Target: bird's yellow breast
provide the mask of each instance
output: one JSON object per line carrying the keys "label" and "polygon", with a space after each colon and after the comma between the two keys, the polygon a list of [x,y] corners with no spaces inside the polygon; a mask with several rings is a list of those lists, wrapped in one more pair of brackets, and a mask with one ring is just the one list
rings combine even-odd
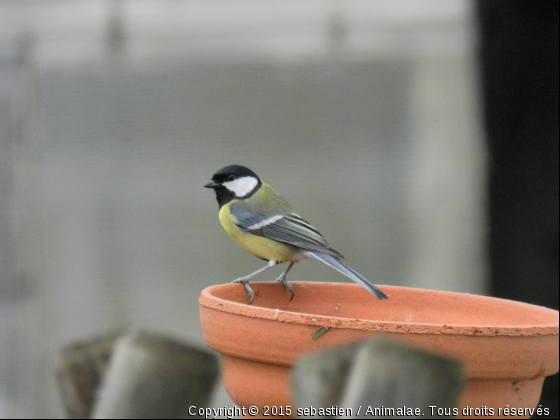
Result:
{"label": "bird's yellow breast", "polygon": [[230,207],[235,200],[221,207],[219,214],[219,219],[222,226],[227,233],[242,247],[249,252],[258,257],[267,260],[272,260],[280,262],[291,261],[298,261],[302,260],[299,249],[293,246],[264,237],[240,230],[236,225],[237,220],[230,212]]}

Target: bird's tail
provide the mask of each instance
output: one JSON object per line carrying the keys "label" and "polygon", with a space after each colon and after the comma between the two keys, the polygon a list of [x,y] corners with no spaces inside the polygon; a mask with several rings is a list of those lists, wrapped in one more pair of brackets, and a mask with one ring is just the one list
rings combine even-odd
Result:
{"label": "bird's tail", "polygon": [[320,261],[328,265],[361,285],[369,291],[379,299],[389,299],[381,290],[360,274],[345,264],[337,258],[327,254],[315,251],[304,251],[305,255],[309,257]]}

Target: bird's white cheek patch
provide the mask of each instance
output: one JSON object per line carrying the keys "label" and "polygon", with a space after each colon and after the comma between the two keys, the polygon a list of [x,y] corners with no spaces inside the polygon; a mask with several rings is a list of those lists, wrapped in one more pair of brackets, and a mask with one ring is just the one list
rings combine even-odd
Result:
{"label": "bird's white cheek patch", "polygon": [[225,187],[230,191],[234,193],[236,197],[240,198],[245,196],[251,192],[257,185],[258,183],[257,179],[251,176],[248,176],[240,178],[227,182],[221,184]]}

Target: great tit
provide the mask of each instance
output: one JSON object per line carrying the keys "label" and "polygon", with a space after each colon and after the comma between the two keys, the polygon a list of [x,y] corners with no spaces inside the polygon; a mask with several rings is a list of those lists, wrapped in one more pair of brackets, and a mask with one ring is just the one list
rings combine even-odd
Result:
{"label": "great tit", "polygon": [[252,273],[234,280],[233,283],[242,283],[247,291],[251,304],[254,299],[254,293],[248,281],[256,275],[283,262],[289,262],[287,268],[276,280],[285,285],[291,293],[290,302],[294,296],[293,287],[285,278],[294,264],[311,258],[318,260],[337,270],[364,287],[379,299],[389,299],[382,291],[361,275],[341,261],[343,257],[339,252],[333,249],[322,235],[304,219],[293,211],[289,203],[264,182],[250,169],[237,165],[231,165],[220,169],[204,187],[214,189],[219,206],[219,220],[226,232],[242,247],[259,258],[268,261],[268,265]]}

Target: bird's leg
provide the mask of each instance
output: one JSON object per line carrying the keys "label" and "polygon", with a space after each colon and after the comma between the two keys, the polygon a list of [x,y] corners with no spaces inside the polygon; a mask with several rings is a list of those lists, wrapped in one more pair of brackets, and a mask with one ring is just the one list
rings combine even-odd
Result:
{"label": "bird's leg", "polygon": [[290,262],[290,263],[286,269],[276,280],[277,281],[281,282],[284,286],[288,288],[288,289],[291,293],[291,298],[288,300],[290,301],[293,299],[294,295],[294,291],[293,287],[286,279],[287,274],[295,263],[296,262]]}
{"label": "bird's leg", "polygon": [[254,272],[242,277],[236,279],[231,283],[242,283],[247,291],[250,300],[248,304],[251,305],[254,299],[254,292],[249,284],[249,280],[256,275],[273,267],[279,263],[271,259],[268,264],[268,265]]}

